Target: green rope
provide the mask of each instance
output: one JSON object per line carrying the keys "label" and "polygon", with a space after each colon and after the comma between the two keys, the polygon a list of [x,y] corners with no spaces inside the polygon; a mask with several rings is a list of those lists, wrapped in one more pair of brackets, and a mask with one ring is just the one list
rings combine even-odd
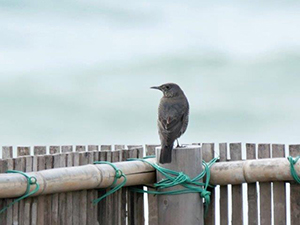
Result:
{"label": "green rope", "polygon": [[[117,169],[115,165],[110,162],[104,161],[95,161],[94,164],[107,164],[113,167],[115,171],[115,178],[112,184],[109,188],[112,188],[109,191],[99,198],[92,201],[94,205],[97,204],[103,199],[111,194],[112,194],[124,186],[127,181],[127,179],[125,175],[121,170]],[[121,178],[122,177],[125,179],[119,185],[115,186],[115,185],[117,182],[117,180]]]}
{"label": "green rope", "polygon": [[[200,193],[201,198],[205,198],[205,216],[208,211],[208,207],[210,203],[210,198],[211,192],[207,190],[209,186],[211,188],[215,187],[209,184],[210,176],[210,168],[219,158],[214,158],[207,164],[204,160],[202,163],[204,170],[198,175],[192,179],[188,176],[182,172],[179,172],[164,168],[154,163],[152,163],[144,159],[155,158],[155,156],[148,156],[140,160],[136,158],[126,159],[129,161],[139,160],[149,164],[150,165],[163,175],[166,178],[154,184],[156,191],[146,191],[142,189],[136,188],[130,188],[131,191],[141,193],[145,193],[157,195],[173,195],[191,193]],[[93,164],[107,164],[113,167],[116,172],[114,181],[110,187],[112,189],[98,199],[93,200],[93,203],[96,204],[106,197],[115,192],[124,186],[127,180],[126,176],[122,172],[121,170],[117,169],[115,165],[110,162],[104,161],[97,161]],[[160,190],[176,186],[180,184],[183,188],[179,190],[167,191],[163,192]],[[119,185],[115,186],[117,182],[122,176],[125,179]],[[199,182],[206,174],[206,179],[205,183]]]}
{"label": "green rope", "polygon": [[[25,173],[21,171],[13,170],[7,170],[6,173],[17,173],[22,175],[26,177],[27,181],[27,186],[26,191],[24,195],[16,199],[8,205],[1,210],[0,209],[0,214],[7,210],[8,208],[12,206],[16,203],[34,194],[38,191],[40,186],[39,185],[37,182],[37,181],[36,177],[32,176],[29,176]],[[30,189],[31,185],[35,185],[36,186],[34,190],[30,192]]]}
{"label": "green rope", "polygon": [[300,158],[300,156],[299,156],[294,159],[292,158],[294,157],[289,156],[288,159],[290,163],[290,168],[291,174],[295,181],[299,184],[300,184],[300,177],[298,176],[294,166]]}
{"label": "green rope", "polygon": [[[173,195],[191,193],[200,193],[200,195],[205,201],[205,215],[207,215],[211,192],[207,190],[209,186],[210,187],[215,187],[209,184],[210,176],[210,168],[219,158],[214,158],[207,164],[204,160],[202,163],[204,170],[198,175],[192,179],[188,176],[182,172],[179,172],[164,168],[154,163],[152,163],[144,159],[127,159],[130,161],[135,160],[139,160],[149,164],[153,167],[166,178],[154,184],[154,187],[157,189],[154,191],[146,191],[142,189],[136,188],[130,188],[131,191],[141,193],[145,193],[157,195]],[[180,184],[183,188],[179,190],[167,191],[163,192],[160,190],[176,186]],[[206,174],[206,179],[205,183],[199,182]],[[152,156],[146,158],[154,158]]]}

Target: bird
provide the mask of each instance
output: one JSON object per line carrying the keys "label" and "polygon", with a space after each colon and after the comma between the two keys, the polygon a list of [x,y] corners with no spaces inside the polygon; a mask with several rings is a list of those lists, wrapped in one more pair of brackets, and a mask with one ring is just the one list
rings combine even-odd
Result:
{"label": "bird", "polygon": [[188,125],[189,117],[189,103],[182,89],[177,84],[173,83],[166,83],[159,86],[150,87],[153,89],[162,90],[163,96],[160,101],[158,109],[158,118],[157,122],[159,135],[161,144],[161,152],[159,160],[160,164],[170,163],[172,159],[172,151],[175,139],[177,142],[177,147],[180,147],[178,139],[186,130]]}

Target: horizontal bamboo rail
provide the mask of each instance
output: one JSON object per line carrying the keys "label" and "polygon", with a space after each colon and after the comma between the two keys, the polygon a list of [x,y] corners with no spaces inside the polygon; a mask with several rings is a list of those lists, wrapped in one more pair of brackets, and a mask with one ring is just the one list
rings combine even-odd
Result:
{"label": "horizontal bamboo rail", "polygon": [[[87,189],[106,188],[113,184],[115,177],[115,171],[112,166],[104,164],[87,164],[89,165],[51,169],[27,173],[28,176],[35,176],[40,186],[39,191],[32,196],[56,193],[75,191]],[[125,186],[148,184],[155,182],[155,172],[152,166],[146,163],[139,161],[128,161],[122,162],[114,163],[117,167],[119,169],[126,175],[127,179]],[[27,185],[27,180],[22,174],[2,173],[0,176],[0,198],[8,198],[21,196],[25,193]],[[121,183],[124,178],[120,178],[117,183]],[[149,162],[155,162],[155,159],[148,159]],[[33,184],[31,190],[35,188]]]}
{"label": "horizontal bamboo rail", "polygon": [[[238,184],[245,183],[261,182],[280,181],[293,181],[290,170],[290,165],[289,161],[285,158],[268,158],[266,159],[247,160],[241,161],[221,162],[214,164],[211,168],[211,178],[210,183],[216,185]],[[300,176],[300,162],[299,160],[295,166],[298,176]]]}
{"label": "horizontal bamboo rail", "polygon": [[[33,196],[55,193],[67,192],[72,191],[99,188],[107,188],[113,183],[115,176],[115,170],[109,165],[99,164],[95,165],[89,164],[90,165],[61,168],[45,170],[27,173],[30,176],[35,176],[40,186],[40,190]],[[214,164],[211,168],[211,178],[210,183],[216,185],[239,184],[244,183],[276,181],[291,181],[293,179],[290,173],[290,166],[289,161],[285,158],[275,158],[271,159],[263,159],[227,162],[219,162]],[[149,164],[139,161],[122,162],[114,163],[127,177],[127,181],[126,186],[150,184],[155,182],[155,171]],[[23,175],[17,174],[10,174],[2,173],[0,176],[0,198],[6,198],[19,197],[25,193],[27,185],[27,181]],[[300,177],[300,160],[294,167]],[[155,163],[156,159],[146,159],[150,162]],[[118,182],[119,184],[122,180],[121,178]]]}

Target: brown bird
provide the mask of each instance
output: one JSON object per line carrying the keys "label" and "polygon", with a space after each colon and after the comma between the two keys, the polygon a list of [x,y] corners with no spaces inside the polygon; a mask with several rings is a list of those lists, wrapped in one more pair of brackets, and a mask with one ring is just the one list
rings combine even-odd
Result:
{"label": "brown bird", "polygon": [[179,145],[178,138],[186,131],[188,124],[189,108],[189,104],[187,98],[182,90],[177,84],[173,83],[167,83],[160,86],[150,88],[157,89],[163,92],[163,97],[161,98],[158,110],[158,130],[160,138],[161,144],[161,148],[160,163],[170,163],[172,158],[172,151],[175,139],[177,139],[177,148]]}

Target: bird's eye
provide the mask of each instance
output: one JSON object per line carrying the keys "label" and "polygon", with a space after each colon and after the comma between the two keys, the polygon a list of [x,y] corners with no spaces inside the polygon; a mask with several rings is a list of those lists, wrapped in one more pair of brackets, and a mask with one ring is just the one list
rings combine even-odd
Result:
{"label": "bird's eye", "polygon": [[165,86],[166,89],[168,90],[170,87],[169,86]]}

